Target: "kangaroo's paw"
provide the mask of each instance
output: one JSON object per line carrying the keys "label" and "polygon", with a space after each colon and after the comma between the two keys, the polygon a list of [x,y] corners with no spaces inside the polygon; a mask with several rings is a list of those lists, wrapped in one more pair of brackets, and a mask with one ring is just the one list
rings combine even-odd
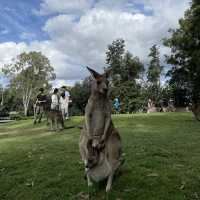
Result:
{"label": "kangaroo's paw", "polygon": [[93,183],[88,175],[87,176],[88,187],[92,187],[93,185]]}
{"label": "kangaroo's paw", "polygon": [[112,188],[110,184],[109,183],[106,187],[106,192],[109,192],[111,189]]}
{"label": "kangaroo's paw", "polygon": [[114,173],[115,172],[111,173],[109,177],[108,178],[106,188],[106,192],[109,192],[111,190],[112,184]]}

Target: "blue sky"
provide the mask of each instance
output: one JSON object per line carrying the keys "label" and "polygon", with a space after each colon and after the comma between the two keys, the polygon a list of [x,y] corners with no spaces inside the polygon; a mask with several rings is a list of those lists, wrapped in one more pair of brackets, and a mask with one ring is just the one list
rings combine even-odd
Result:
{"label": "blue sky", "polygon": [[[169,53],[169,49],[162,45],[162,38],[167,37],[169,28],[176,28],[178,25],[178,20],[189,6],[190,0],[168,0],[166,1],[156,0],[65,0],[0,0],[0,70],[3,65],[10,63],[12,58],[16,58],[16,56],[24,51],[41,51],[44,55],[48,57],[57,75],[54,85],[68,84],[73,85],[76,81],[83,80],[89,73],[82,67],[87,65],[101,72],[105,64],[105,52],[108,44],[118,38],[124,38],[126,42],[126,49],[130,51],[134,56],[138,56],[144,64],[148,63],[148,56],[149,49],[153,44],[157,44],[160,48],[162,62],[165,53]],[[0,83],[6,84],[7,82],[1,76]]]}
{"label": "blue sky", "polygon": [[0,42],[14,41],[17,42],[24,41],[29,42],[32,40],[41,40],[48,39],[48,34],[42,31],[42,26],[44,26],[45,22],[48,18],[44,16],[43,17],[35,15],[33,11],[35,9],[39,9],[40,1],[41,0],[0,0]]}
{"label": "blue sky", "polygon": [[[13,41],[17,42],[24,41],[29,42],[35,40],[45,40],[49,39],[48,34],[43,31],[42,28],[45,24],[48,18],[53,17],[51,16],[39,15],[35,14],[34,10],[39,10],[40,6],[41,0],[0,0],[1,4],[0,5],[0,17],[1,21],[0,26],[0,42],[4,42]],[[133,1],[129,0],[128,3],[123,6],[123,10],[131,10],[131,8],[135,9],[136,8],[142,12],[148,15],[152,14],[151,11],[146,11],[144,8],[144,4],[140,3],[133,3]],[[100,1],[95,1],[91,6],[93,6]]]}

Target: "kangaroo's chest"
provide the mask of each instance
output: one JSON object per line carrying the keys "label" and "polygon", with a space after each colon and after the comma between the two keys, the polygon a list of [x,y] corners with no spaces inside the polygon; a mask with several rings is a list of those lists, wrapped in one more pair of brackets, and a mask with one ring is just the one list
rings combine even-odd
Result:
{"label": "kangaroo's chest", "polygon": [[90,123],[91,121],[91,126],[93,133],[99,135],[100,133],[101,135],[104,129],[106,117],[106,114],[103,109],[97,108],[96,110],[95,108],[91,114],[91,116]]}

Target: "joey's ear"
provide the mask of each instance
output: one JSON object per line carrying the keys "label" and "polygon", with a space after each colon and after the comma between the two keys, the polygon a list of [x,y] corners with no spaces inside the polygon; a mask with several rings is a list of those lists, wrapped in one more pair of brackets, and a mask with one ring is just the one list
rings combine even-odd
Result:
{"label": "joey's ear", "polygon": [[94,79],[98,80],[102,78],[102,74],[101,76],[99,73],[92,69],[87,66],[87,68],[91,74]]}

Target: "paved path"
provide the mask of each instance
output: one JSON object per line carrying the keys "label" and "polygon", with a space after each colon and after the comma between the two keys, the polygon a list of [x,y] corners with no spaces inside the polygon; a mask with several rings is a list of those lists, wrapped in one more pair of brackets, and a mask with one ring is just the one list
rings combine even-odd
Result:
{"label": "paved path", "polygon": [[0,125],[2,123],[6,123],[14,121],[15,120],[0,120]]}

